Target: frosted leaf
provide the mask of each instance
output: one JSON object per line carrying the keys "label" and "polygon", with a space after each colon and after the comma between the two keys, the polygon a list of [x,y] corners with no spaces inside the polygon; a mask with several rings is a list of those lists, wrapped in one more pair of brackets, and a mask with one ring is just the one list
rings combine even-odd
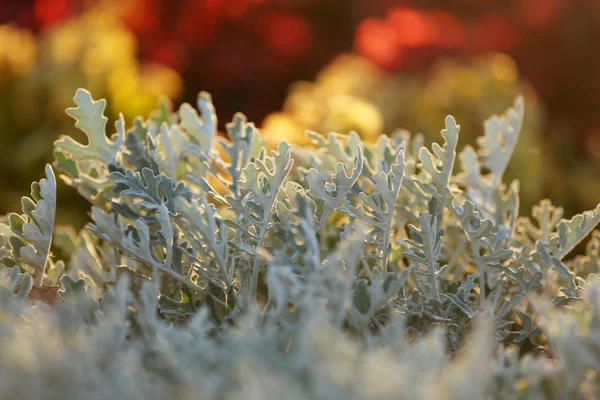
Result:
{"label": "frosted leaf", "polygon": [[191,202],[192,193],[183,182],[177,183],[172,179],[164,175],[155,175],[151,169],[147,168],[143,168],[141,172],[133,172],[127,169],[124,174],[119,171],[112,172],[110,176],[114,181],[114,191],[118,194],[129,197],[137,201],[133,203],[148,209],[157,209],[164,203],[170,212],[175,212],[175,200],[180,197],[184,198]]}
{"label": "frosted leaf", "polygon": [[466,233],[470,240],[478,240],[489,236],[494,226],[492,221],[483,217],[480,212],[476,210],[474,204],[467,200],[462,206],[458,204],[452,193],[448,189],[447,194],[447,207],[451,210],[458,220],[464,232]]}
{"label": "frosted leaf", "polygon": [[[260,156],[266,143],[260,137],[260,133],[252,123],[248,123],[246,117],[240,113],[236,113],[231,122],[226,125],[229,140],[218,136],[217,141],[219,150],[226,155],[226,160],[216,154],[211,155],[209,164],[212,168],[208,169],[211,174],[220,184],[226,188],[231,196],[236,199],[240,197],[240,181],[242,178],[243,171],[248,165],[252,159]],[[204,190],[224,202],[226,201],[218,191],[209,185],[205,178],[201,178],[196,181],[204,188]],[[196,177],[190,177],[193,181]]]}
{"label": "frosted leaf", "polygon": [[429,174],[432,180],[432,185],[425,184],[417,180],[415,182],[423,188],[427,194],[434,196],[443,204],[443,197],[444,189],[448,187],[453,169],[456,156],[456,149],[460,127],[452,116],[446,116],[446,127],[441,133],[445,140],[445,144],[443,148],[436,143],[432,144],[433,154],[425,147],[422,147],[419,153],[420,162],[419,166]]}
{"label": "frosted leaf", "polygon": [[141,118],[136,118],[134,121],[134,126],[127,133],[123,151],[123,158],[126,163],[134,167],[135,170],[139,171],[145,168],[151,168],[155,173],[159,174],[159,167],[151,154],[153,150],[151,149],[152,142],[151,137],[148,133],[147,125],[144,124]]}
{"label": "frosted leaf", "polygon": [[444,232],[440,225],[439,217],[426,213],[419,215],[420,223],[420,230],[412,224],[408,225],[410,239],[406,239],[399,242],[403,249],[403,256],[425,268],[423,274],[428,277],[429,285],[433,298],[439,301],[440,299],[437,280],[440,267],[439,261],[444,249],[444,245],[442,240]]}
{"label": "frosted leaf", "polygon": [[166,123],[162,123],[160,130],[160,134],[157,136],[155,146],[151,153],[154,160],[158,165],[161,171],[166,175],[173,179],[177,179],[177,170],[180,158],[185,149],[188,144],[188,141],[177,125],[172,125],[170,128]]}
{"label": "frosted leaf", "polygon": [[101,209],[94,207],[91,214],[93,223],[87,226],[91,231],[113,245],[125,251],[135,259],[144,263],[153,269],[164,273],[199,293],[201,289],[192,279],[193,268],[191,268],[186,272],[173,269],[174,245],[174,231],[169,219],[169,212],[164,202],[158,209],[155,215],[159,226],[159,231],[162,238],[162,243],[158,249],[152,239],[150,229],[147,223],[140,217],[135,223],[135,227],[126,226],[121,216],[117,216],[116,221],[113,214],[103,212]]}
{"label": "frosted leaf", "polygon": [[550,201],[546,199],[541,201],[539,205],[533,206],[532,213],[533,222],[530,218],[523,218],[519,220],[518,230],[523,239],[527,240],[532,248],[537,241],[546,245],[550,243],[550,240],[557,226],[560,222],[564,212],[562,207],[553,206]]}
{"label": "frosted leaf", "polygon": [[[102,162],[107,165],[115,163],[117,153],[124,141],[124,134],[123,129],[118,129],[118,137],[114,142],[106,137],[105,129],[108,118],[104,116],[104,112],[106,105],[106,100],[103,99],[94,101],[88,91],[83,89],[79,89],[74,98],[77,107],[67,109],[67,114],[76,120],[75,126],[84,132],[88,138],[88,144],[84,145],[75,141],[69,137],[63,137],[55,142],[55,147],[67,155],[72,159],[81,161],[88,160],[94,160]],[[123,117],[121,116],[121,125],[123,125]]]}
{"label": "frosted leaf", "polygon": [[513,108],[508,109],[505,115],[499,116],[494,116],[484,122],[484,136],[477,139],[478,143],[481,147],[479,154],[482,160],[483,165],[492,173],[493,179],[493,188],[500,182],[515,149],[522,127],[524,115],[524,102],[522,96],[518,96],[515,101]]}
{"label": "frosted leaf", "polygon": [[362,171],[363,165],[363,156],[362,151],[359,147],[356,158],[353,163],[353,169],[350,175],[347,173],[349,166],[340,162],[335,166],[335,172],[330,176],[320,173],[316,168],[311,168],[306,175],[306,179],[308,186],[306,193],[317,205],[319,211],[316,215],[317,232],[336,209],[341,205],[356,182]]}
{"label": "frosted leaf", "polygon": [[216,135],[217,131],[217,119],[211,96],[207,92],[202,92],[198,95],[197,104],[200,115],[190,104],[186,103],[182,104],[179,110],[180,124],[183,129],[189,134],[192,139],[203,151],[208,152],[212,146],[212,142]]}
{"label": "frosted leaf", "polygon": [[549,246],[551,254],[559,259],[564,258],[579,243],[597,226],[600,221],[600,204],[594,210],[585,212],[581,214],[575,215],[572,219],[561,221],[558,225],[558,231],[556,235],[551,238]]}
{"label": "frosted leaf", "polygon": [[395,162],[390,166],[388,170],[381,171],[372,177],[374,187],[372,193],[360,192],[358,206],[349,208],[359,217],[372,225],[381,229],[386,232],[389,232],[398,196],[402,183],[404,172],[404,153],[401,149],[396,156]]}
{"label": "frosted leaf", "polygon": [[348,135],[344,135],[337,133],[329,133],[327,137],[315,132],[307,131],[306,134],[314,144],[318,146],[317,151],[310,155],[314,165],[322,172],[335,169],[338,163],[349,165],[355,162],[358,156],[358,150],[362,151],[360,139],[356,132],[352,132]]}
{"label": "frosted leaf", "polygon": [[390,237],[393,233],[391,229],[397,202],[403,179],[405,167],[404,154],[404,150],[399,150],[396,155],[393,162],[389,165],[384,162],[379,162],[379,173],[369,172],[371,191],[369,192],[361,191],[356,202],[359,205],[348,207],[351,213],[375,228],[369,240],[375,243],[380,249],[380,265],[383,271],[387,272],[389,255],[391,251],[391,246],[389,242]]}
{"label": "frosted leaf", "polygon": [[38,287],[42,285],[49,256],[53,233],[56,209],[56,181],[51,165],[45,165],[46,178],[31,184],[31,197],[22,197],[23,216],[13,213],[9,215],[10,228],[15,235],[9,238],[13,255],[19,264],[31,268],[34,272],[34,285]]}
{"label": "frosted leaf", "polygon": [[[484,135],[476,140],[480,147],[477,152],[470,146],[465,146],[459,157],[461,161],[463,173],[460,178],[466,185],[468,194],[478,209],[491,213],[495,212],[495,204],[491,201],[494,192],[500,184],[518,141],[524,118],[524,106],[523,99],[520,95],[515,101],[513,107],[508,109],[503,116],[494,116],[484,122]],[[490,172],[485,177],[482,173],[482,167]]]}
{"label": "frosted leaf", "polygon": [[32,279],[29,273],[23,273],[17,265],[11,268],[0,267],[0,305],[5,307],[9,300],[17,300],[19,306],[22,306],[25,301],[26,301],[32,287]]}

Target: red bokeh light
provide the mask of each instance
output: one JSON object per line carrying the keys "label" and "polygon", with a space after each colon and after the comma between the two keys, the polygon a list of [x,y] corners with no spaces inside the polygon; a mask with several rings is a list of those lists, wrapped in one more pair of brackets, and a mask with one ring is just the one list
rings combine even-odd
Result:
{"label": "red bokeh light", "polygon": [[506,51],[513,47],[517,44],[519,37],[517,31],[506,17],[498,13],[490,13],[483,16],[472,25],[470,30],[471,48],[472,52],[497,51]]}
{"label": "red bokeh light", "polygon": [[68,0],[36,0],[33,5],[33,12],[35,20],[39,23],[41,27],[47,27],[53,24],[61,21],[67,18],[71,15],[72,11]]}
{"label": "red bokeh light", "polygon": [[172,40],[164,42],[164,43],[156,48],[149,57],[149,61],[167,66],[180,71],[184,70],[188,67],[186,47],[180,42],[176,40]]}
{"label": "red bokeh light", "polygon": [[135,33],[139,34],[147,32],[155,28],[158,24],[158,19],[155,8],[149,0],[130,0],[131,2],[123,18],[124,23]]}
{"label": "red bokeh light", "polygon": [[257,20],[257,31],[264,43],[282,53],[295,56],[305,53],[309,49],[313,39],[313,31],[309,22],[305,19],[297,15],[288,12],[278,11],[270,11],[262,14]]}
{"label": "red bokeh light", "polygon": [[523,23],[536,28],[540,28],[546,26],[552,22],[560,12],[564,4],[562,0],[519,0],[516,6],[516,11],[521,18]]}
{"label": "red bokeh light", "polygon": [[196,50],[201,48],[214,37],[218,28],[219,22],[217,18],[213,14],[200,9],[194,9],[190,10],[186,8],[182,8],[179,12],[176,25],[177,25],[177,30],[187,45]]}
{"label": "red bokeh light", "polygon": [[367,57],[382,67],[387,68],[393,68],[399,63],[401,54],[397,37],[396,28],[388,22],[376,19],[367,19],[358,26],[355,39],[355,45],[359,53]]}
{"label": "red bokeh light", "polygon": [[430,18],[435,28],[435,43],[441,47],[448,48],[457,48],[462,46],[465,41],[465,29],[460,19],[452,13],[444,11],[437,11],[430,13]]}
{"label": "red bokeh light", "polygon": [[249,0],[202,0],[202,7],[207,11],[226,19],[238,19],[244,15],[248,8],[249,4]]}
{"label": "red bokeh light", "polygon": [[394,29],[396,34],[397,41],[401,46],[412,47],[417,47],[427,45],[433,41],[435,33],[432,24],[423,13],[407,8],[394,8],[387,14],[387,19]]}

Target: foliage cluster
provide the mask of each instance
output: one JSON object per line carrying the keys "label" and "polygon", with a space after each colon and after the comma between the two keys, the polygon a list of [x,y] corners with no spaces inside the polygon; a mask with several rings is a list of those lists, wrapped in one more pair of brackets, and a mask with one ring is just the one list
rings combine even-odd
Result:
{"label": "foliage cluster", "polygon": [[[185,103],[176,111],[166,102],[147,119],[137,118],[129,129],[120,117],[111,136],[106,133],[105,100],[94,100],[86,90],[79,90],[74,98],[76,107],[66,110],[89,139],[86,145],[64,136],[55,143],[55,167],[65,181],[91,202],[91,223],[80,233],[55,225],[56,181],[52,166],[46,166],[46,178],[32,184],[31,196],[22,198],[23,214],[9,214],[0,239],[1,279],[0,300],[0,391],[6,399],[210,398],[369,399],[595,398],[599,390],[600,284],[597,277],[600,255],[600,235],[593,231],[600,220],[600,207],[565,220],[562,209],[542,200],[529,217],[519,216],[519,182],[503,183],[503,177],[518,140],[525,112],[521,97],[505,114],[487,119],[478,148],[468,146],[456,153],[460,127],[451,115],[446,118],[442,145],[424,146],[422,137],[404,132],[364,144],[357,135],[307,133],[314,145],[308,152],[283,143],[268,153],[258,130],[240,113],[227,126],[228,138],[217,136],[217,120],[209,94],[199,94],[196,108]],[[585,255],[571,256],[572,250],[591,233]],[[51,247],[71,256],[63,261],[54,258]]]}

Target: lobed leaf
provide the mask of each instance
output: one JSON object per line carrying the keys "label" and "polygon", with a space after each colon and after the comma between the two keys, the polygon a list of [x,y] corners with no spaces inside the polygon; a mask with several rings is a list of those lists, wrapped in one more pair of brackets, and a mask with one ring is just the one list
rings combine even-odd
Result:
{"label": "lobed leaf", "polygon": [[13,213],[8,216],[10,228],[14,235],[9,238],[13,256],[18,263],[25,268],[31,269],[34,273],[34,285],[38,287],[42,285],[45,271],[49,261],[56,210],[56,182],[53,171],[50,165],[45,165],[46,178],[31,184],[31,197],[22,197],[22,203],[23,215]]}

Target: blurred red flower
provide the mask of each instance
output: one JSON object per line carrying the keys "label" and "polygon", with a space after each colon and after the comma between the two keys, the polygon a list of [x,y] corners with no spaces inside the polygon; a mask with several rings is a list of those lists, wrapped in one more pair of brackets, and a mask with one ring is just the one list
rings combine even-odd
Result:
{"label": "blurred red flower", "polygon": [[397,33],[396,27],[387,21],[378,19],[366,19],[358,26],[355,37],[355,46],[359,53],[370,59],[378,65],[385,68],[393,68],[398,66],[401,56],[401,50],[399,46],[399,39]]}
{"label": "blurred red flower", "polygon": [[435,26],[434,21],[428,19],[426,15],[418,11],[407,8],[395,7],[387,15],[387,19],[394,28],[397,42],[402,46],[409,47],[417,47],[431,44],[435,38]]}
{"label": "blurred red flower", "polygon": [[33,13],[35,19],[41,27],[47,27],[53,24],[64,20],[71,15],[72,11],[68,0],[36,0],[33,4]]}
{"label": "blurred red flower", "polygon": [[282,53],[295,56],[305,53],[310,47],[313,40],[313,30],[309,21],[298,15],[289,12],[281,11],[266,11],[257,18],[256,31],[266,45]]}
{"label": "blurred red flower", "polygon": [[464,26],[460,19],[455,15],[446,11],[434,11],[429,13],[429,18],[435,30],[435,43],[439,46],[445,48],[458,48],[464,45],[466,35]]}

